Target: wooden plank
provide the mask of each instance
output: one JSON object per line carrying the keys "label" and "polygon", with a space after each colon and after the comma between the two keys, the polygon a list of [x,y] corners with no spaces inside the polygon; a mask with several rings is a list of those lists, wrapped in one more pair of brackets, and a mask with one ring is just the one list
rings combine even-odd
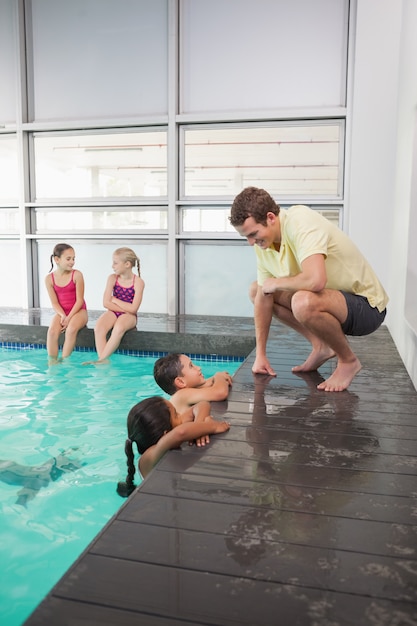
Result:
{"label": "wooden plank", "polygon": [[340,501],[334,501],[332,507],[326,513],[316,514],[278,509],[269,510],[256,506],[255,502],[250,506],[199,501],[192,499],[182,499],[141,493],[139,497],[132,499],[130,506],[123,509],[118,517],[120,521],[138,522],[165,527],[225,535],[234,534],[238,523],[243,537],[256,542],[264,537],[276,541],[320,547],[324,549],[339,548],[339,549],[394,557],[401,555],[411,559],[416,559],[417,545],[417,526],[341,517],[338,513],[350,496],[347,492]]}
{"label": "wooden plank", "polygon": [[319,623],[337,624],[341,626],[360,626],[372,623],[400,623],[404,618],[417,619],[417,609],[411,602],[393,601],[366,596],[304,588],[296,585],[285,585],[236,576],[224,576],[178,568],[104,557],[87,553],[82,563],[57,585],[54,596],[107,607],[114,609],[121,608],[134,612],[153,614],[202,623],[225,626],[258,626],[275,624],[278,613],[281,624],[312,624],[314,619]]}
{"label": "wooden plank", "polygon": [[381,599],[417,602],[417,572],[413,568],[413,562],[405,558],[381,556],[340,550],[333,547],[321,548],[270,540],[262,537],[249,539],[246,534],[246,524],[256,523],[267,530],[268,520],[261,511],[252,509],[234,525],[233,531],[226,535],[184,530],[170,527],[115,521],[107,532],[94,545],[90,553],[104,556],[232,576],[238,576],[279,583],[359,595],[363,595],[366,588],[366,595]]}
{"label": "wooden plank", "polygon": [[376,472],[357,469],[352,469],[306,465],[301,463],[294,463],[289,467],[268,463],[268,461],[261,463],[255,459],[251,460],[243,459],[237,464],[235,458],[214,455],[208,448],[199,454],[185,456],[186,463],[180,462],[185,459],[179,454],[171,454],[162,459],[160,469],[167,471],[195,473],[218,478],[241,479],[245,477],[265,483],[281,483],[299,486],[324,487],[331,489],[338,489],[351,493],[360,493],[407,496],[416,493],[416,479],[414,475],[392,473],[380,471]]}
{"label": "wooden plank", "polygon": [[319,514],[329,510],[333,502],[345,499],[345,504],[339,512],[340,517],[388,522],[395,524],[416,524],[417,495],[405,495],[407,496],[371,494],[357,492],[346,500],[346,491],[329,488],[325,485],[321,487],[301,486],[285,483],[276,483],[271,487],[268,483],[262,484],[253,480],[231,479],[224,477],[210,477],[206,475],[156,471],[141,485],[141,493],[178,498],[187,498],[212,502],[249,505],[253,503],[271,510],[278,508],[285,510]]}

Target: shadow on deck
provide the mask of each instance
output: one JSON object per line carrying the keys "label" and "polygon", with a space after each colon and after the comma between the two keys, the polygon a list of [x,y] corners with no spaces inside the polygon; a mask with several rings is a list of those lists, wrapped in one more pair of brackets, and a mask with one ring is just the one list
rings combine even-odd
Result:
{"label": "shadow on deck", "polygon": [[350,340],[364,367],[347,391],[340,393],[318,392],[316,385],[333,370],[331,362],[309,375],[293,375],[290,367],[304,361],[309,345],[291,330],[269,341],[269,356],[277,378],[252,375],[253,351],[236,373],[228,402],[212,404],[213,416],[232,422],[230,432],[214,437],[204,450],[186,447],[167,454],[26,621],[25,626],[82,626],[93,625],[144,626],[178,626],[182,624],[269,626],[319,625],[384,626],[417,624],[417,395],[385,326],[371,336]]}

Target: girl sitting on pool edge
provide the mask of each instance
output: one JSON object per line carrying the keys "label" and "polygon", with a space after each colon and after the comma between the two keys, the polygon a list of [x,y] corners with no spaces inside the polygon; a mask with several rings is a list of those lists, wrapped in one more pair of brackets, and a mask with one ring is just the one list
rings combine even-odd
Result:
{"label": "girl sitting on pool edge", "polygon": [[118,483],[117,488],[118,494],[123,497],[127,497],[135,490],[134,477],[136,470],[134,460],[133,442],[136,443],[137,449],[140,455],[138,469],[142,478],[146,477],[151,470],[168,450],[180,448],[181,444],[187,441],[192,445],[194,441],[199,448],[209,442],[209,435],[222,433],[229,430],[230,424],[224,421],[220,422],[213,419],[210,413],[210,403],[206,401],[198,402],[180,415],[171,402],[159,396],[152,396],[133,406],[129,412],[127,419],[128,438],[125,443],[128,472],[126,480]]}
{"label": "girl sitting on pool edge", "polygon": [[[84,298],[84,278],[82,273],[74,268],[75,262],[75,251],[71,245],[64,243],[56,244],[50,257],[51,268],[45,279],[46,288],[55,314],[50,323],[47,334],[47,352],[51,363],[58,361],[59,347],[59,338],[61,334],[66,334],[62,350],[62,359],[69,357],[74,349],[78,333],[87,324],[88,318],[87,308]],[[54,262],[57,267],[54,272]]]}
{"label": "girl sitting on pool edge", "polygon": [[[99,317],[94,328],[95,343],[98,356],[96,363],[104,363],[118,348],[125,333],[137,327],[137,314],[142,301],[145,284],[140,275],[140,260],[132,249],[125,247],[115,249],[112,259],[113,273],[108,277],[103,297],[103,305],[107,310]],[[111,330],[110,338],[106,338]],[[132,270],[136,269],[137,274]]]}

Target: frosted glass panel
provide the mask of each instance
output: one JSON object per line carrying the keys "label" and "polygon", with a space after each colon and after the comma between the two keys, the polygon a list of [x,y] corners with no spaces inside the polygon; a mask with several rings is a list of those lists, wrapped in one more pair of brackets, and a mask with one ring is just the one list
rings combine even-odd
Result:
{"label": "frosted glass panel", "polygon": [[34,119],[38,121],[51,119],[62,120],[164,114],[167,110],[167,0],[124,0],[118,2],[103,0],[32,0],[34,95]]}
{"label": "frosted glass panel", "polygon": [[20,225],[19,218],[19,213],[18,209],[12,209],[0,208],[0,232],[3,234],[18,234]]}
{"label": "frosted glass panel", "polygon": [[[27,308],[23,298],[22,288],[23,272],[23,260],[21,256],[20,242],[11,240],[0,240],[0,284],[8,287],[2,289],[0,293],[0,307],[16,307]],[[11,265],[13,266],[11,273]]]}
{"label": "frosted glass panel", "polygon": [[[0,135],[0,205],[6,205],[8,204],[17,205],[19,192],[18,179],[18,168],[17,145],[17,140],[15,135]],[[2,97],[0,98],[1,103]]]}
{"label": "frosted glass panel", "polygon": [[344,106],[345,99],[347,34],[349,0],[209,0],[183,0],[181,18],[182,72],[180,112],[193,113],[205,111],[244,111],[296,107]]}
{"label": "frosted glass panel", "polygon": [[[107,278],[112,272],[112,256],[115,249],[124,246],[132,248],[140,259],[141,267],[141,275],[145,282],[145,289],[140,311],[146,313],[167,313],[167,277],[166,246],[164,242],[149,241],[145,242],[125,241],[103,242],[79,240],[68,238],[62,240],[74,247],[76,258],[75,267],[83,273],[85,282],[85,297],[88,309],[93,310],[104,311],[102,300]],[[50,256],[54,247],[59,241],[37,241],[38,253],[39,281],[40,289],[40,307],[51,308],[50,301],[45,286],[44,279],[50,268]]]}
{"label": "frosted glass panel", "polygon": [[254,250],[248,245],[184,243],[185,285],[185,310],[186,314],[225,316],[253,317],[253,306],[248,297],[249,284],[256,279],[256,260]]}
{"label": "frosted glass panel", "polygon": [[14,6],[18,4],[13,0],[1,0],[0,5],[0,83],[1,87],[0,108],[0,122],[7,123],[16,122],[16,89],[17,81],[15,60],[17,52],[16,38],[15,13]]}

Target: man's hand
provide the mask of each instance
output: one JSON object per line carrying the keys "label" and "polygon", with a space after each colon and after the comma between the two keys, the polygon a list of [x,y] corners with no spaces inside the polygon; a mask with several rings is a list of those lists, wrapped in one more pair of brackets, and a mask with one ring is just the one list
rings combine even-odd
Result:
{"label": "man's hand", "polygon": [[271,366],[266,356],[262,357],[257,356],[254,363],[252,367],[252,372],[256,374],[267,374],[271,376],[276,376],[276,373]]}
{"label": "man's hand", "polygon": [[262,286],[262,293],[265,295],[271,295],[275,293],[278,290],[277,279],[271,277],[266,279],[265,280]]}

